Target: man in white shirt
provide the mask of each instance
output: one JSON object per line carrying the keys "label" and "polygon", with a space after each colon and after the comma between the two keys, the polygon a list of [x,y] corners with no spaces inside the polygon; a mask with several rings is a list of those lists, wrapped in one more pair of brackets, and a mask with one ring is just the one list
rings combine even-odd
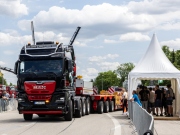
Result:
{"label": "man in white shirt", "polygon": [[123,115],[126,111],[127,113],[127,101],[128,95],[125,89],[123,89],[123,96],[122,94],[123,102]]}

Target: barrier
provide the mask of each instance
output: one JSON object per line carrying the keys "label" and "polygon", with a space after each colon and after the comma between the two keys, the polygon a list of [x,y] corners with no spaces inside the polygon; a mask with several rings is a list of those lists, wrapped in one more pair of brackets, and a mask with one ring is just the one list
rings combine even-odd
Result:
{"label": "barrier", "polygon": [[11,98],[8,100],[0,99],[0,112],[10,111],[17,110],[17,100],[15,98]]}
{"label": "barrier", "polygon": [[146,111],[146,110],[141,107],[135,102],[128,101],[128,109],[129,117],[131,120],[136,129],[134,132],[136,132],[140,135],[153,135],[154,133],[154,120],[153,116]]}

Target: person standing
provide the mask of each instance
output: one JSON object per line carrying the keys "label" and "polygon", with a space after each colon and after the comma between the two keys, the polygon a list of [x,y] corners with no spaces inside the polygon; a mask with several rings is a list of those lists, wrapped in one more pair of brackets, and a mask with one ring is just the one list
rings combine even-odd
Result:
{"label": "person standing", "polygon": [[137,94],[136,90],[133,90],[132,94],[133,96],[130,100],[130,101],[134,101],[135,102],[140,106],[142,107],[142,105]]}
{"label": "person standing", "polygon": [[127,101],[128,95],[126,89],[123,89],[123,96],[122,94],[123,102],[123,115],[126,111],[127,113]]}
{"label": "person standing", "polygon": [[150,90],[149,102],[148,106],[149,110],[149,113],[153,112],[153,115],[157,115],[155,113],[154,103],[155,105],[155,93],[150,86],[149,90]]}
{"label": "person standing", "polygon": [[167,87],[168,90],[166,92],[166,96],[167,102],[168,112],[167,117],[173,117],[173,109],[172,105],[173,99],[173,89],[171,88],[171,84],[168,84]]}
{"label": "person standing", "polygon": [[163,116],[162,109],[162,92],[159,88],[159,85],[156,85],[155,88],[155,104],[156,112],[156,116],[158,116],[158,110],[159,108],[161,112],[160,116]]}
{"label": "person standing", "polygon": [[142,107],[147,111],[148,111],[148,105],[149,95],[149,91],[148,91],[146,86],[142,87],[142,89],[139,93],[139,94],[141,98]]}
{"label": "person standing", "polygon": [[167,102],[166,97],[166,91],[163,87],[162,90],[162,111],[164,108],[164,114],[167,115],[167,105],[166,100]]}

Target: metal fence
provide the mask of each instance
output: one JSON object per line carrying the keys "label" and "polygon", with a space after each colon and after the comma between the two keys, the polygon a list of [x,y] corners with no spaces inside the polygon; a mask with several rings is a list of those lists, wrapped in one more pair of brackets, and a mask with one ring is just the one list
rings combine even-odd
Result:
{"label": "metal fence", "polygon": [[153,116],[146,111],[146,110],[141,107],[135,102],[128,101],[128,109],[129,117],[131,120],[136,129],[136,132],[140,135],[153,135],[154,133],[154,120]]}
{"label": "metal fence", "polygon": [[15,98],[11,98],[7,100],[1,99],[0,100],[0,114],[1,112],[10,111],[17,110],[17,100]]}

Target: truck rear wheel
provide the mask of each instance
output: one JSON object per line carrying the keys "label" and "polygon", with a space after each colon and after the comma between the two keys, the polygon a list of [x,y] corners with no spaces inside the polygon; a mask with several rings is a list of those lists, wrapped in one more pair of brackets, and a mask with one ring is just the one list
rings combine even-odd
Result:
{"label": "truck rear wheel", "polygon": [[24,120],[28,121],[32,120],[33,114],[23,114]]}
{"label": "truck rear wheel", "polygon": [[88,97],[86,100],[86,115],[89,115],[90,113],[90,99]]}
{"label": "truck rear wheel", "polygon": [[75,110],[75,117],[80,118],[81,118],[82,114],[82,105],[81,101],[77,102],[79,103],[79,109],[77,110]]}
{"label": "truck rear wheel", "polygon": [[110,101],[109,104],[109,111],[112,112],[114,111],[114,101]]}
{"label": "truck rear wheel", "polygon": [[64,117],[66,121],[71,121],[73,116],[72,102],[72,100],[69,100],[68,107],[69,105],[68,112],[69,113],[65,114],[65,117]]}
{"label": "truck rear wheel", "polygon": [[99,101],[98,104],[97,110],[99,114],[102,114],[104,109],[103,101]]}
{"label": "truck rear wheel", "polygon": [[83,117],[86,113],[86,104],[84,100],[82,100],[82,115]]}
{"label": "truck rear wheel", "polygon": [[104,113],[108,113],[109,111],[109,102],[107,101],[105,101],[104,106]]}

